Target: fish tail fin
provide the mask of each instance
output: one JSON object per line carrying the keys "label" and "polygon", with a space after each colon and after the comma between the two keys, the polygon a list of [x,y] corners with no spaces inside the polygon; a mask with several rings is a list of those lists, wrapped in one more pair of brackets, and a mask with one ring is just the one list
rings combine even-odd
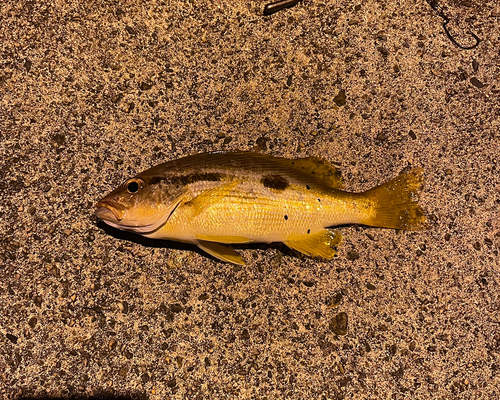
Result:
{"label": "fish tail fin", "polygon": [[370,226],[407,230],[422,230],[428,228],[427,220],[422,209],[418,203],[418,196],[423,186],[423,170],[420,168],[415,168],[377,187],[362,193],[373,202],[374,213],[363,223]]}

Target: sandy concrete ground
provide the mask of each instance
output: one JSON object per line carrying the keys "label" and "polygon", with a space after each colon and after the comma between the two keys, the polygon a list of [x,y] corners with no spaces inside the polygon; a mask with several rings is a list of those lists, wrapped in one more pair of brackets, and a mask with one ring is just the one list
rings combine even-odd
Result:
{"label": "sandy concrete ground", "polygon": [[[471,27],[483,40],[475,50],[460,50],[446,38],[439,18],[425,1],[307,1],[269,17],[262,17],[263,1],[2,1],[0,7],[0,395],[5,399],[47,398],[212,399],[500,399],[500,264],[499,91],[500,9],[496,0],[442,0],[453,21],[449,27]],[[253,150],[288,157],[319,156],[340,167],[348,190],[362,191],[393,177],[409,167],[424,167],[426,183],[422,201],[432,225],[425,233],[354,227],[341,228],[344,238],[338,258],[330,262],[307,258],[280,245],[241,247],[247,267],[221,263],[190,246],[141,240],[106,228],[93,217],[93,205],[102,196],[130,176],[160,162],[207,150]]]}

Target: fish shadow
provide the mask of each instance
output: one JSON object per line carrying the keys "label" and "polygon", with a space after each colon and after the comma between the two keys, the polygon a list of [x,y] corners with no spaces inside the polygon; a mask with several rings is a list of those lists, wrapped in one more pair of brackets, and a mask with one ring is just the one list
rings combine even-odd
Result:
{"label": "fish shadow", "polygon": [[[172,249],[192,251],[201,255],[214,261],[221,262],[222,261],[201,250],[199,247],[193,244],[160,239],[151,239],[132,232],[125,231],[112,227],[101,220],[97,221],[97,227],[104,231],[107,234],[119,240],[138,244],[146,247],[153,248]],[[276,249],[284,255],[290,256],[296,258],[301,258],[304,256],[296,251],[287,247],[285,244],[278,242],[268,244],[266,243],[254,243],[230,245],[233,248],[237,250],[261,250]]]}
{"label": "fish shadow", "polygon": [[[125,231],[112,227],[101,220],[98,220],[97,227],[103,230],[107,234],[119,240],[135,243],[146,247],[155,248],[175,249],[184,250],[195,251],[199,248],[192,244],[160,239],[151,239],[132,232]],[[201,254],[205,253],[199,252]]]}

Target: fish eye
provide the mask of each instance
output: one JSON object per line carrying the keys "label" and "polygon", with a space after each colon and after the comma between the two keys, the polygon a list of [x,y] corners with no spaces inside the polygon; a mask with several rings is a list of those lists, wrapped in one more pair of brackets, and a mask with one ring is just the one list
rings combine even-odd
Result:
{"label": "fish eye", "polygon": [[145,183],[142,179],[138,178],[132,178],[126,182],[124,186],[128,193],[133,194],[137,193],[138,192],[144,187]]}

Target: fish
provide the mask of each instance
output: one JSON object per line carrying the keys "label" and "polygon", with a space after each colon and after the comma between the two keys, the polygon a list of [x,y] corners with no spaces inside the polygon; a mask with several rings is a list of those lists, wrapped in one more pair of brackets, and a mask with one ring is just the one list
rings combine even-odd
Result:
{"label": "fish", "polygon": [[423,170],[419,168],[412,169],[377,187],[358,193],[343,191],[344,186],[338,170],[328,162],[316,157],[290,159],[250,152],[214,152],[191,155],[155,166],[127,180],[96,204],[95,216],[114,228],[138,234],[148,238],[169,240],[193,244],[220,261],[243,265],[246,261],[230,246],[236,244],[281,242],[290,248],[311,257],[318,257],[330,260],[335,257],[337,248],[341,241],[341,235],[336,226],[356,224],[375,227],[403,230],[421,230],[427,228],[427,219],[418,201],[423,185]]}

